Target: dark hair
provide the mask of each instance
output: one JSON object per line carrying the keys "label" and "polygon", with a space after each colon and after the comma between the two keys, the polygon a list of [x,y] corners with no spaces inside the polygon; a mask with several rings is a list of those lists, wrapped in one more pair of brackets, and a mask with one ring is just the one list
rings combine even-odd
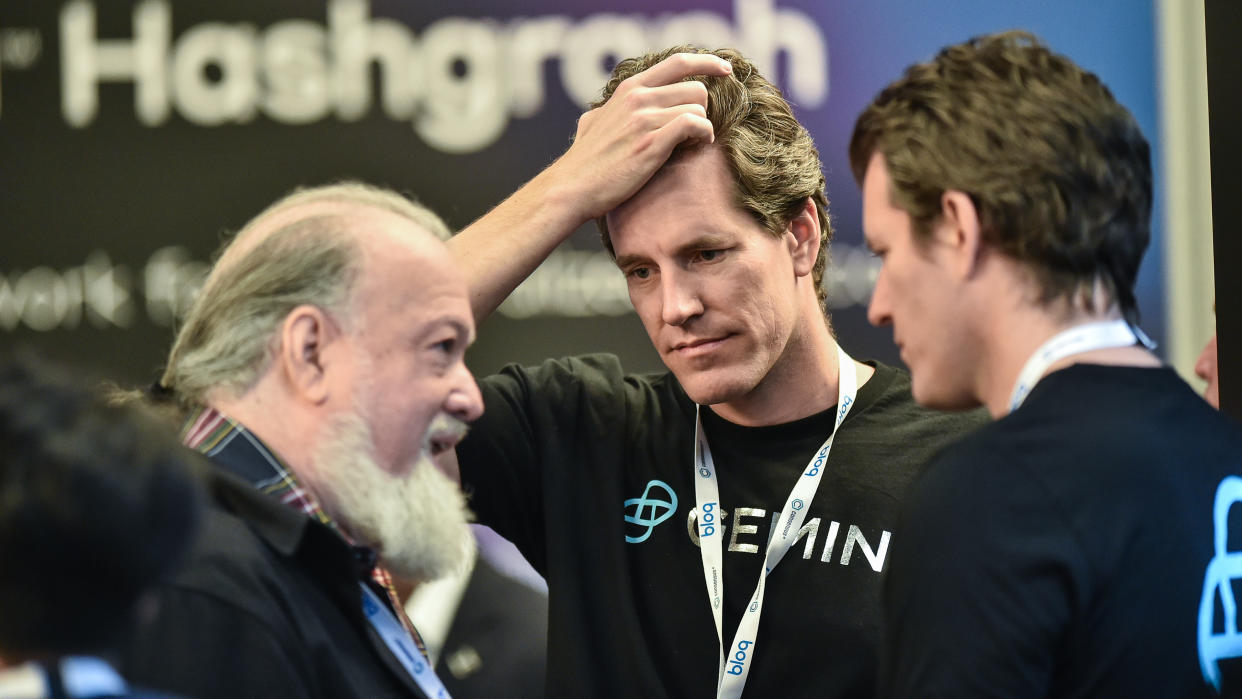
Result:
{"label": "dark hair", "polygon": [[[709,53],[729,61],[733,67],[729,76],[694,76],[686,79],[704,82],[708,92],[706,113],[715,130],[715,144],[724,154],[734,176],[738,205],[753,216],[760,225],[775,236],[779,236],[809,198],[814,202],[820,225],[820,248],[813,270],[813,278],[820,304],[824,307],[826,291],[822,282],[832,236],[824,178],[818,152],[809,133],[797,120],[779,88],[763,77],[754,65],[734,49],[709,50],[683,45],[621,61],[616,67],[600,98],[592,107],[598,107],[609,100],[622,81],[649,68],[676,53]],[[598,222],[604,244],[610,253],[614,253],[605,219],[601,217]]]}
{"label": "dark hair", "polygon": [[1152,188],[1149,146],[1129,111],[1119,104],[1098,77],[1050,50],[1030,33],[1014,31],[975,38],[943,49],[932,61],[911,65],[902,77],[884,89],[858,118],[849,147],[853,174],[861,185],[872,154],[881,153],[890,176],[893,203],[911,214],[916,234],[926,237],[940,214],[942,193],[954,189],[968,194],[978,210],[986,241],[1032,270],[1044,305],[1057,299],[1073,300],[1081,292],[1089,303],[1097,281],[1132,324],[1138,321],[1133,289],[1141,259],[1149,241]]}
{"label": "dark hair", "polygon": [[14,657],[94,652],[105,648],[129,624],[142,591],[171,570],[190,543],[200,515],[200,490],[191,471],[192,454],[135,408],[111,407],[62,372],[24,359],[0,361],[0,653]]}

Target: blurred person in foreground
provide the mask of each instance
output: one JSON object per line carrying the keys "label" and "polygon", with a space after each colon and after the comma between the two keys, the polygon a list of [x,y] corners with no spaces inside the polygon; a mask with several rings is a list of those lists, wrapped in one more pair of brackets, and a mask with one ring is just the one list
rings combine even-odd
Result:
{"label": "blurred person in foreground", "polygon": [[582,224],[598,218],[639,318],[669,372],[627,374],[613,354],[595,354],[506,369],[482,382],[486,413],[457,451],[462,477],[480,519],[514,542],[547,579],[550,597],[548,691],[551,696],[602,697],[870,696],[875,684],[879,633],[879,585],[905,489],[931,453],[980,420],[971,416],[938,414],[914,405],[905,373],[878,363],[855,361],[839,345],[826,315],[823,280],[831,234],[823,171],[813,142],[775,86],[734,50],[707,52],[681,47],[620,62],[595,109],[583,115],[570,150],[500,206],[449,241],[467,275],[476,319],[485,317],[552,249]]}
{"label": "blurred person in foreground", "polygon": [[885,592],[885,658],[881,673],[881,696],[1150,697],[1238,696],[1238,657],[1242,655],[1233,585],[1242,575],[1242,520],[1229,514],[1242,497],[1242,435],[1156,357],[1138,327],[1134,284],[1149,235],[1152,188],[1149,148],[1134,119],[1097,78],[1026,33],[989,35],[946,48],[882,90],[857,120],[850,148],[852,169],[863,190],[863,228],[868,245],[883,261],[868,313],[873,324],[890,324],[913,377],[913,396],[925,405],[954,410],[983,404],[995,420],[937,457],[915,486],[896,534]]}
{"label": "blurred person in foreground", "polygon": [[440,238],[448,233],[436,215],[391,192],[345,183],[295,193],[277,202],[248,223],[224,250],[180,329],[156,392],[187,415],[182,439],[216,464],[204,530],[182,573],[158,590],[159,614],[125,649],[126,670],[149,685],[200,697],[447,697],[422,651],[420,639],[396,600],[392,579],[429,580],[459,568],[474,552],[463,499],[455,483],[432,463],[437,455],[453,447],[482,408],[477,387],[462,358],[475,333],[464,281]]}
{"label": "blurred person in foreground", "polygon": [[164,697],[128,686],[107,658],[124,630],[151,609],[146,590],[173,571],[190,545],[200,515],[201,497],[189,463],[196,458],[166,434],[161,425],[134,410],[106,406],[99,397],[77,385],[65,372],[24,360],[0,359],[0,697],[11,699],[54,697]]}

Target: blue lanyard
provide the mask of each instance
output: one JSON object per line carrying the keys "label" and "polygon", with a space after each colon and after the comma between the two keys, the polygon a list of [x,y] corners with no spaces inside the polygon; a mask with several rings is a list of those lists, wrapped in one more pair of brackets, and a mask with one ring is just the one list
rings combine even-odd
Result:
{"label": "blue lanyard", "polygon": [[414,643],[406,629],[372,589],[364,582],[360,582],[364,615],[387,645],[394,655],[426,695],[431,699],[451,699],[449,694],[424,656]]}

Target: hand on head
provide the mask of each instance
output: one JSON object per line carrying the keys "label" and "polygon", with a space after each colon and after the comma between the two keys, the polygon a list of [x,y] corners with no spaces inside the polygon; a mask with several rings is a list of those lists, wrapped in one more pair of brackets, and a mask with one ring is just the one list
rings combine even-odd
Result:
{"label": "hand on head", "polygon": [[682,53],[673,55],[652,67],[625,80],[605,104],[584,114],[580,119],[573,145],[549,170],[562,174],[580,195],[576,199],[584,221],[601,216],[629,198],[662,166],[677,145],[688,140],[714,141],[713,126],[706,116],[707,90],[701,82],[682,80],[690,75],[721,76],[731,73],[731,65],[725,60],[711,54]]}

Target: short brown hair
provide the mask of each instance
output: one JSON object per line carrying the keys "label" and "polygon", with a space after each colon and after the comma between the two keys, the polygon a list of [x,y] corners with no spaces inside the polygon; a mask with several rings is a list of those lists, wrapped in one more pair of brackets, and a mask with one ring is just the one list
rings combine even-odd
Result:
{"label": "short brown hair", "polygon": [[[732,63],[732,73],[726,77],[693,76],[686,79],[704,82],[708,93],[706,113],[715,130],[715,144],[725,155],[736,184],[737,204],[774,236],[779,236],[798,213],[808,197],[814,202],[820,225],[820,248],[813,270],[813,279],[821,307],[826,309],[823,276],[829,255],[829,246],[832,236],[824,178],[818,152],[810,135],[794,116],[791,107],[777,87],[762,76],[754,65],[734,49],[709,50],[683,45],[621,61],[616,67],[600,98],[591,108],[599,107],[608,101],[622,81],[649,68],[676,53],[710,53]],[[601,217],[598,221],[604,246],[615,256],[605,218]],[[697,143],[681,149],[704,147]]]}
{"label": "short brown hair", "polygon": [[891,180],[893,203],[911,214],[917,236],[927,236],[941,212],[941,195],[948,190],[965,191],[976,205],[987,242],[1032,269],[1044,304],[1084,293],[1089,303],[1097,281],[1132,324],[1138,320],[1133,289],[1141,259],[1150,238],[1151,180],[1150,149],[1130,112],[1117,102],[1098,77],[1050,50],[1030,33],[1016,31],[984,36],[942,49],[933,60],[909,67],[903,77],[887,86],[858,117],[850,145],[851,168],[860,186],[873,153],[882,154]]}

